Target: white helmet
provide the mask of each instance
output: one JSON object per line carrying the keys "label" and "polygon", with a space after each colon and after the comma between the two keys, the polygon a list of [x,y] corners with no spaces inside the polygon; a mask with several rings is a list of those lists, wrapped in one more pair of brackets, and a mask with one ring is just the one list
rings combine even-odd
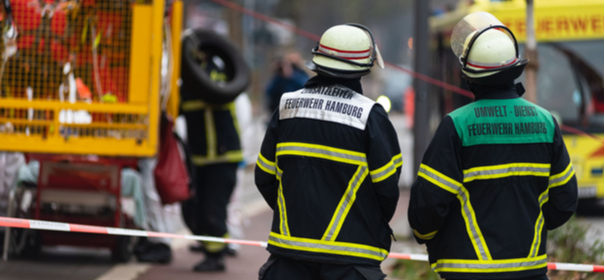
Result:
{"label": "white helmet", "polygon": [[350,24],[338,25],[330,28],[324,32],[318,44],[312,51],[314,55],[313,59],[306,64],[309,69],[324,75],[342,78],[351,78],[360,77],[368,74],[375,61],[384,69],[384,64],[377,46],[369,29],[362,25]]}
{"label": "white helmet", "polygon": [[498,84],[516,79],[522,72],[528,60],[520,60],[517,42],[512,32],[497,19],[493,15],[486,12],[475,12],[466,16],[457,24],[452,33],[451,40],[451,46],[453,51],[458,58],[462,67],[463,78],[478,84]]}

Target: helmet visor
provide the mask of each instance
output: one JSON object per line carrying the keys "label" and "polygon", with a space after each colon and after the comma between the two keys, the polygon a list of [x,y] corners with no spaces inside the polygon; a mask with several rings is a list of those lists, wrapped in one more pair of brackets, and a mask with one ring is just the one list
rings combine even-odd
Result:
{"label": "helmet visor", "polygon": [[[451,46],[452,50],[457,57],[462,60],[469,52],[471,45],[472,38],[478,33],[492,26],[504,26],[496,17],[489,13],[480,11],[472,13],[464,17],[455,27],[451,36]],[[497,28],[506,34],[516,43],[515,37],[510,32],[510,31],[504,28]]]}

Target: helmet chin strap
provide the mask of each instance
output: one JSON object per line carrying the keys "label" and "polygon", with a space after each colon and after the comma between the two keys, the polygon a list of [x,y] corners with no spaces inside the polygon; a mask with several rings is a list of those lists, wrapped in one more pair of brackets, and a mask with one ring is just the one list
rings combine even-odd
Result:
{"label": "helmet chin strap", "polygon": [[[470,76],[466,73],[464,68],[461,74],[463,78],[475,84],[482,85],[496,85],[514,81],[516,79],[521,75],[528,61],[529,60],[525,59],[514,65],[510,66],[498,71],[491,75],[483,77],[474,77]],[[468,71],[472,73],[474,72]]]}
{"label": "helmet chin strap", "polygon": [[488,27],[481,30],[473,35],[468,44],[464,52],[459,59],[463,70],[475,73],[482,73],[495,71],[491,69],[481,70],[476,70],[468,69],[467,66],[468,61],[468,57],[473,46],[478,37],[487,31],[491,29],[498,29],[505,30],[510,36],[513,40],[513,42],[515,49],[515,57],[519,60],[519,51],[518,44],[516,38],[510,29],[503,25],[492,25]]}

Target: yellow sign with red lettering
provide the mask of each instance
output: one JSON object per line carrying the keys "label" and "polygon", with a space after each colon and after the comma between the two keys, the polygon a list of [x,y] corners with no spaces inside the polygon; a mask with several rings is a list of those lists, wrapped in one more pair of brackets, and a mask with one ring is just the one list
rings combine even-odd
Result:
{"label": "yellow sign with red lettering", "polygon": [[[604,1],[535,1],[534,18],[534,27],[536,34],[536,39],[540,42],[569,41],[604,38]],[[492,2],[492,5],[478,5],[472,8],[479,10],[483,10],[491,13],[513,32],[518,41],[523,42],[526,38],[526,10],[525,1],[512,1],[508,3],[503,1],[501,5]]]}

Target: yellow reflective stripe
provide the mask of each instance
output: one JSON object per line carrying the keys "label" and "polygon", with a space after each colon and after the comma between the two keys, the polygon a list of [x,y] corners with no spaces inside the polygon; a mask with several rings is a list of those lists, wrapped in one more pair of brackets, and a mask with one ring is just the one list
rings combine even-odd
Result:
{"label": "yellow reflective stripe", "polygon": [[229,109],[232,104],[235,104],[232,102],[222,105],[212,105],[204,102],[200,100],[189,100],[191,101],[186,101],[182,102],[181,107],[181,108],[183,112],[187,112],[196,111],[208,108],[210,109],[219,110],[223,109],[221,110]]}
{"label": "yellow reflective stripe", "polygon": [[421,164],[419,169],[418,176],[423,178],[441,188],[449,192],[454,194],[458,194],[462,185],[462,184],[450,178],[428,166],[424,164]]}
{"label": "yellow reflective stripe", "polygon": [[402,154],[399,154],[393,157],[393,161],[395,165],[396,168],[397,166],[397,168],[402,166],[403,164]]}
{"label": "yellow reflective stripe", "polygon": [[238,138],[240,138],[240,131],[239,124],[237,118],[236,110],[235,106],[235,102],[231,102],[226,105],[228,108],[230,112],[232,119],[234,127],[235,127]]}
{"label": "yellow reflective stripe", "polygon": [[472,244],[479,259],[484,260],[491,260],[492,258],[476,219],[475,213],[471,204],[469,194],[462,184],[456,181],[428,166],[424,164],[421,164],[418,175],[423,178],[441,188],[451,193],[456,194],[461,204],[461,212],[466,225],[467,231]]}
{"label": "yellow reflective stripe", "polygon": [[334,161],[357,165],[362,165],[367,166],[367,161],[364,153],[342,149],[321,145],[303,143],[293,142],[286,142],[277,144],[276,156],[287,155],[295,155],[312,157],[321,158]]}
{"label": "yellow reflective stripe", "polygon": [[264,158],[260,152],[257,161],[257,166],[262,170],[272,175],[275,175],[276,173],[276,163],[268,160],[265,157]]}
{"label": "yellow reflective stripe", "polygon": [[243,160],[243,154],[241,150],[237,151],[230,151],[223,154],[219,156],[215,156],[211,158],[207,156],[197,155],[192,155],[191,160],[194,165],[201,166],[209,164],[222,163],[229,163],[238,162]]}
{"label": "yellow reflective stripe", "polygon": [[549,200],[549,191],[547,188],[539,197],[539,206],[540,212],[535,224],[534,229],[534,236],[528,257],[533,257],[537,256],[539,249],[541,241],[541,234],[543,229],[544,223],[544,218],[542,210],[542,206]]}
{"label": "yellow reflective stripe", "polygon": [[204,112],[205,118],[206,140],[207,140],[207,157],[209,160],[213,160],[216,156],[216,132],[214,122],[213,114],[212,110],[207,110]]}
{"label": "yellow reflective stripe", "polygon": [[332,254],[365,258],[382,261],[388,256],[388,251],[381,248],[359,244],[346,242],[328,241],[305,238],[286,236],[271,232],[268,243],[274,246],[288,249],[311,252]]}
{"label": "yellow reflective stripe", "polygon": [[280,221],[280,232],[282,235],[289,236],[290,234],[288,223],[285,198],[283,192],[283,188],[281,178],[282,180],[283,171],[276,166],[277,172],[277,178],[279,182],[278,195],[278,205]]}
{"label": "yellow reflective stripe", "polygon": [[547,189],[539,196],[539,206],[540,212],[535,224],[534,229],[534,236],[528,257],[535,257],[538,253],[541,242],[542,233],[544,225],[544,216],[542,210],[543,205],[549,200],[549,190],[555,187],[566,184],[573,176],[575,173],[573,168],[571,162],[570,162],[567,168],[562,172],[555,175],[549,177],[549,185]]}
{"label": "yellow reflective stripe", "polygon": [[480,260],[491,260],[492,258],[482,233],[479,227],[477,222],[475,213],[472,206],[470,202],[470,197],[468,191],[462,186],[460,187],[461,191],[457,195],[458,199],[459,199],[462,206],[461,209],[462,215],[465,222],[468,233],[476,253]]}
{"label": "yellow reflective stripe", "polygon": [[[228,244],[224,242],[204,241],[203,240],[203,245],[205,250],[208,252],[213,253],[217,253],[223,251],[227,245]],[[229,234],[227,232],[226,234],[221,237],[223,238],[229,238]]]}
{"label": "yellow reflective stripe", "polygon": [[506,164],[486,166],[476,167],[465,170],[463,170],[464,178],[463,182],[466,183],[475,180],[481,180],[494,179],[515,176],[540,176],[547,177],[550,173],[551,164],[527,163],[509,163],[511,164]]}
{"label": "yellow reflective stripe", "polygon": [[365,166],[359,166],[359,167],[351,179],[345,192],[339,203],[337,208],[321,240],[333,241],[336,239],[349,212],[353,204],[356,199],[356,193],[368,174],[368,168]]}
{"label": "yellow reflective stripe", "polygon": [[426,234],[422,234],[416,230],[414,228],[413,232],[415,236],[421,239],[425,240],[429,240],[433,238],[437,233],[439,231],[436,231],[430,232]]}
{"label": "yellow reflective stripe", "polygon": [[370,171],[371,178],[373,183],[377,183],[384,180],[389,177],[397,171],[395,170],[403,164],[402,156],[403,155],[399,154],[395,156],[386,164],[384,166],[372,171]]}
{"label": "yellow reflective stripe", "polygon": [[487,273],[510,272],[529,270],[543,268],[547,266],[547,261],[546,254],[540,256],[529,258],[503,259],[504,260],[475,260],[453,259],[441,259],[436,262],[431,264],[431,266],[435,272],[479,273]]}
{"label": "yellow reflective stripe", "polygon": [[549,177],[549,184],[548,188],[551,188],[563,185],[565,184],[574,176],[575,172],[572,166],[571,162],[570,162],[567,168],[562,172],[555,175]]}

